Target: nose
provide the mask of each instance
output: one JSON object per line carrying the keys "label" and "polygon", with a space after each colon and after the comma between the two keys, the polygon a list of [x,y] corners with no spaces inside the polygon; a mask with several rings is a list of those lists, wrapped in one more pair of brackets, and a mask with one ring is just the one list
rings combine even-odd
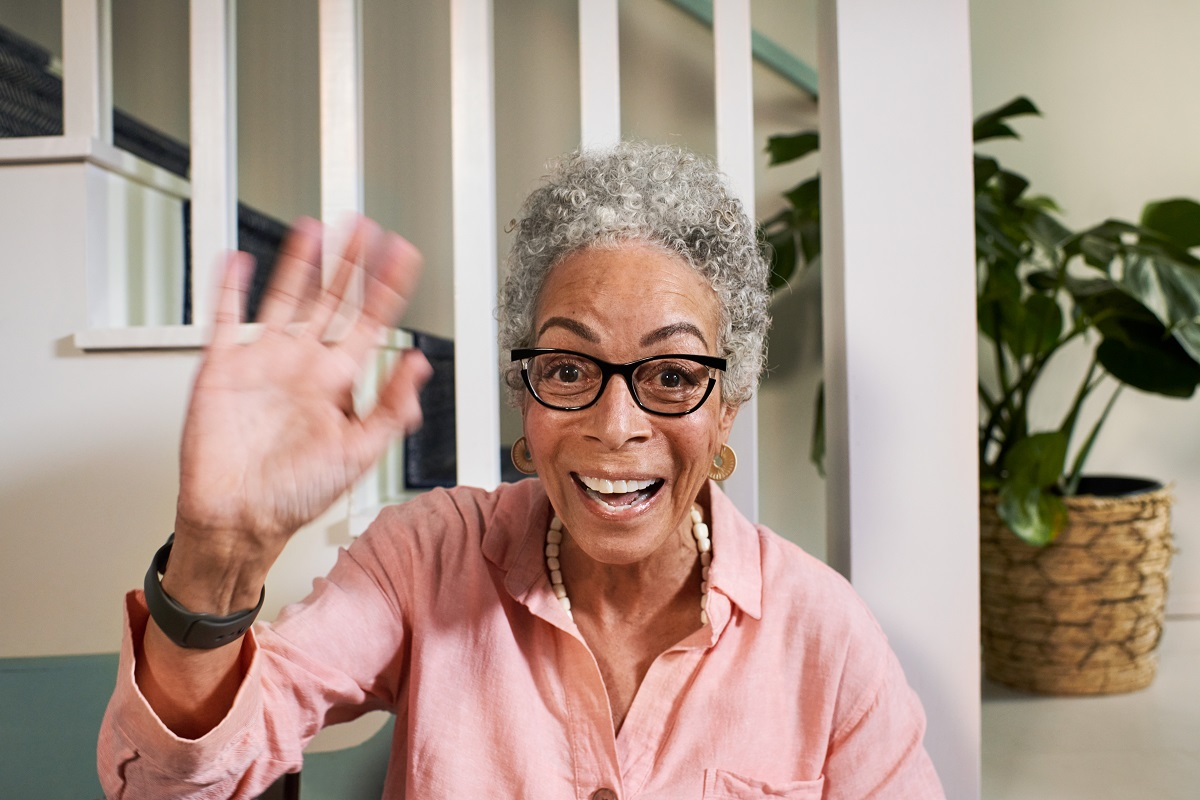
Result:
{"label": "nose", "polygon": [[589,434],[611,448],[616,450],[627,442],[647,438],[651,433],[649,414],[639,407],[634,399],[629,385],[623,376],[614,375],[607,383],[595,405],[581,413],[588,414],[586,426]]}

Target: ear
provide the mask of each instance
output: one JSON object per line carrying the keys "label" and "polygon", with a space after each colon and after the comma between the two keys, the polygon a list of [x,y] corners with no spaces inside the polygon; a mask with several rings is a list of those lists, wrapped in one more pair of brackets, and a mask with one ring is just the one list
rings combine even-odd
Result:
{"label": "ear", "polygon": [[719,422],[719,441],[723,444],[727,442],[736,416],[741,404],[728,404],[722,403]]}

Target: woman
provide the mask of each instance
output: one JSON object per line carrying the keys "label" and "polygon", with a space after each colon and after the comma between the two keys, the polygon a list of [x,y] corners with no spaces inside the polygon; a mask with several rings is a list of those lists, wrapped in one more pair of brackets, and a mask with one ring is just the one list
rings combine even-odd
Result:
{"label": "woman", "polygon": [[[525,424],[513,461],[536,478],[486,492],[465,487],[435,492],[384,512],[304,601],[243,637],[269,568],[292,533],[327,507],[381,452],[389,436],[420,423],[416,394],[429,369],[417,353],[402,358],[370,414],[357,419],[348,392],[369,347],[412,290],[418,257],[401,239],[358,225],[330,291],[311,294],[320,231],[303,222],[290,238],[263,310],[264,334],[249,347],[233,342],[245,259],[233,257],[219,306],[216,334],[196,382],[183,436],[180,492],[174,542],[147,577],[146,594],[130,593],[121,675],[100,738],[101,770],[109,797],[255,797],[281,773],[299,768],[302,747],[320,727],[384,707],[398,716],[385,797],[645,797],[940,798],[939,784],[921,743],[925,718],[884,638],[860,601],[835,573],[738,513],[715,485],[735,464],[725,440],[761,369],[767,317],[766,272],[751,223],[709,163],[675,148],[624,144],[613,151],[568,157],[525,204],[500,304],[501,343],[512,358],[505,371]],[[336,345],[321,344],[361,254],[369,266],[362,313]]]}

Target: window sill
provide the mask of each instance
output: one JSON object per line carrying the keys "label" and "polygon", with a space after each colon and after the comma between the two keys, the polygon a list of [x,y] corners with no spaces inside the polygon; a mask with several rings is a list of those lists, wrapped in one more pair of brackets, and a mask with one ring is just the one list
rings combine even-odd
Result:
{"label": "window sill", "polygon": [[[134,350],[198,350],[203,348],[211,337],[211,325],[156,325],[98,329],[91,329],[75,333],[73,337],[74,347],[86,352]],[[411,346],[411,333],[393,328],[382,335],[379,344],[383,349],[398,350]],[[247,323],[239,326],[239,342],[246,343],[252,341],[260,335],[263,326],[257,323]]]}

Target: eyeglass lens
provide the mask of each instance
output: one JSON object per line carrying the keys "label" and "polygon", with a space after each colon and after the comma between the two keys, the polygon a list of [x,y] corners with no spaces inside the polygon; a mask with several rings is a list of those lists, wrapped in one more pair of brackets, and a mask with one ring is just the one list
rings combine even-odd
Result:
{"label": "eyeglass lens", "polygon": [[[646,361],[634,369],[630,387],[637,400],[645,407],[653,411],[675,414],[691,411],[704,401],[712,379],[710,368],[702,364],[677,357],[664,357]],[[603,369],[594,361],[582,355],[563,353],[542,353],[531,357],[527,363],[527,373],[532,388],[539,399],[550,405],[565,409],[585,406],[597,398],[603,383]]]}

